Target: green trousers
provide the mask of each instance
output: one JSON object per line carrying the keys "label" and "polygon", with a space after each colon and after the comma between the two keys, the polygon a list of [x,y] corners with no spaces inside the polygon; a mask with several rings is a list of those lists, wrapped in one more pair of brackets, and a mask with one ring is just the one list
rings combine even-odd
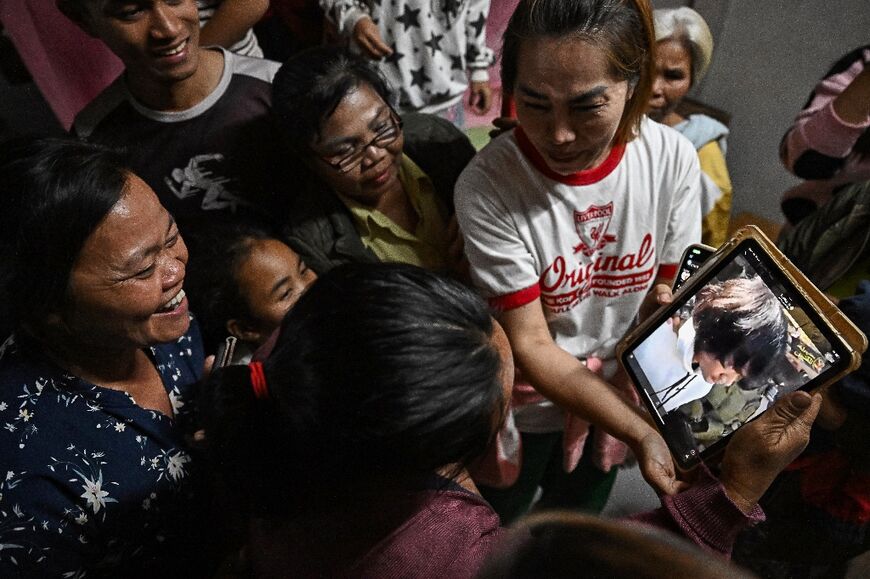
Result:
{"label": "green trousers", "polygon": [[508,525],[529,511],[539,486],[543,491],[539,502],[535,504],[535,509],[563,509],[578,510],[594,514],[600,513],[606,503],[616,479],[617,468],[613,467],[609,473],[604,473],[592,464],[591,456],[592,434],[588,437],[581,460],[573,472],[565,473],[562,467],[562,432],[549,433],[521,433],[523,457],[520,473],[514,485],[505,489],[480,486],[481,493],[499,515],[503,525]]}

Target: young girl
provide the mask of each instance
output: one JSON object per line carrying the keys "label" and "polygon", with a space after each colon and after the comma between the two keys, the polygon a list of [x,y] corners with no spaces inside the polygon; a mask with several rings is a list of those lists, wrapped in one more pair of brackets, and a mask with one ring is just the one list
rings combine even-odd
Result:
{"label": "young girl", "polygon": [[228,335],[234,336],[239,340],[234,361],[247,361],[254,350],[264,344],[279,326],[287,312],[317,277],[291,248],[275,237],[264,227],[250,222],[216,223],[210,222],[207,227],[194,227],[189,233],[190,261],[188,265],[188,286],[192,307],[197,313],[201,322],[207,351],[212,351]]}

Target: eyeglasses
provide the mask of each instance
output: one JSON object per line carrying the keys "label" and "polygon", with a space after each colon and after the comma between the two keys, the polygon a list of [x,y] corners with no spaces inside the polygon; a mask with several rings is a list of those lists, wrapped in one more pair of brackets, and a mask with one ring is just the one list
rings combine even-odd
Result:
{"label": "eyeglasses", "polygon": [[315,153],[315,156],[340,173],[346,173],[357,167],[362,161],[366,150],[370,147],[385,148],[397,140],[402,132],[403,122],[391,107],[388,125],[379,131],[372,140],[365,144],[356,148],[348,154],[335,161],[335,156],[328,157]]}

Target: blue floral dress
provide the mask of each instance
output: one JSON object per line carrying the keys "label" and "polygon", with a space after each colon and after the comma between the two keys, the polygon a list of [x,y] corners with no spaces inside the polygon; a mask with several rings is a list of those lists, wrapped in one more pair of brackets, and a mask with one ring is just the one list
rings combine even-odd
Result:
{"label": "blue floral dress", "polygon": [[65,372],[47,360],[33,340],[13,336],[0,347],[0,577],[54,577],[131,576],[161,570],[174,577],[181,559],[190,556],[191,540],[202,537],[194,525],[197,518],[192,481],[191,455],[185,447],[185,435],[193,431],[192,415],[194,388],[202,373],[204,355],[198,330],[192,321],[190,330],[176,342],[150,347],[150,355],[161,376],[172,405],[174,417],[140,407],[124,392],[102,388]]}

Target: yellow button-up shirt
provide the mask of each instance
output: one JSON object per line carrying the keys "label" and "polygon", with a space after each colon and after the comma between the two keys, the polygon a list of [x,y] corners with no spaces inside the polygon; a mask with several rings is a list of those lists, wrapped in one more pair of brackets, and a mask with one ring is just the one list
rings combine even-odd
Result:
{"label": "yellow button-up shirt", "polygon": [[454,265],[447,254],[449,240],[446,234],[448,219],[447,211],[438,198],[431,180],[412,160],[403,155],[398,177],[418,217],[416,229],[412,232],[406,231],[379,210],[369,208],[343,195],[338,194],[353,216],[355,226],[364,245],[372,251],[381,261],[412,264],[432,270],[448,269]]}

